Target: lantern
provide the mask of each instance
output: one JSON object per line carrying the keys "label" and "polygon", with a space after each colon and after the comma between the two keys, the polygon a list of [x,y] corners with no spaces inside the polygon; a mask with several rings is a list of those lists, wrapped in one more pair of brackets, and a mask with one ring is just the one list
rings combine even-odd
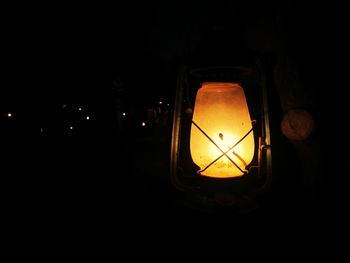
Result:
{"label": "lantern", "polygon": [[206,176],[224,178],[242,176],[246,171],[247,165],[252,161],[254,154],[254,139],[252,131],[252,124],[243,89],[239,84],[235,83],[214,82],[210,83],[203,83],[196,96],[190,136],[190,150],[193,161],[200,167],[199,174]]}
{"label": "lantern", "polygon": [[258,60],[256,64],[245,66],[199,67],[182,66],[179,72],[173,119],[171,154],[171,177],[173,185],[206,205],[215,206],[228,205],[238,207],[255,204],[255,197],[269,189],[272,177],[272,171],[268,106],[268,92],[263,64]]}

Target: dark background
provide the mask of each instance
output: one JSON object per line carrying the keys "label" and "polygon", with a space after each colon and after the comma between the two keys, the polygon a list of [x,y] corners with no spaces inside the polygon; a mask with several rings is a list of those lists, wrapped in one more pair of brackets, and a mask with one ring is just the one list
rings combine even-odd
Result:
{"label": "dark background", "polygon": [[[4,229],[19,236],[73,237],[87,239],[92,236],[110,237],[126,231],[133,234],[154,233],[191,235],[195,233],[231,233],[243,240],[260,240],[268,236],[276,239],[302,236],[304,240],[315,239],[343,231],[343,191],[339,190],[345,176],[340,152],[346,120],[345,112],[346,68],[345,15],[341,6],[321,4],[307,6],[299,2],[212,1],[189,2],[169,1],[153,3],[139,1],[102,7],[88,6],[7,7],[3,9],[1,61],[1,182],[3,207]],[[188,206],[182,193],[171,185],[169,171],[172,111],[175,95],[177,72],[181,63],[189,58],[226,57],[236,54],[238,48],[244,48],[269,61],[271,77],[284,80],[274,84],[271,108],[274,176],[272,188],[257,211],[242,215],[227,210],[214,213],[194,209]],[[291,108],[303,108],[312,113],[316,124],[314,132],[306,141],[294,142],[284,137],[279,128],[283,113]],[[161,108],[158,119],[149,116]]]}

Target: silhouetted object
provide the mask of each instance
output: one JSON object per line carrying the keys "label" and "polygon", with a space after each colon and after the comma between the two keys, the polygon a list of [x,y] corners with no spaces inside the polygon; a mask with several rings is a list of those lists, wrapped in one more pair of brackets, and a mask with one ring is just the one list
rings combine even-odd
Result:
{"label": "silhouetted object", "polygon": [[293,140],[298,140],[298,141],[307,139],[312,133],[315,125],[314,120],[312,116],[308,111],[301,109],[291,109],[284,114],[281,124],[281,128],[282,132],[288,139]]}

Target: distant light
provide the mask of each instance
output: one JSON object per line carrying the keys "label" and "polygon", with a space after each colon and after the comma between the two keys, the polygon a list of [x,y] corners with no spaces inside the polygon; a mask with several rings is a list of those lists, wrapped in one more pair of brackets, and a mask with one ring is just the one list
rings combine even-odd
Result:
{"label": "distant light", "polygon": [[167,105],[168,106],[170,106],[169,102]]}
{"label": "distant light", "polygon": [[147,125],[146,124],[145,122],[141,122],[143,123],[141,124],[143,127]]}
{"label": "distant light", "polygon": [[71,126],[69,128],[70,130],[74,130],[72,129],[75,127]]}
{"label": "distant light", "polygon": [[10,119],[12,117],[12,113],[8,112],[10,113],[7,113],[7,115]]}
{"label": "distant light", "polygon": [[121,114],[124,116],[126,116],[126,113],[124,112]]}
{"label": "distant light", "polygon": [[43,133],[44,131],[43,127],[42,129],[41,127],[40,132]]}
{"label": "distant light", "polygon": [[90,117],[88,116],[86,116],[86,120],[90,120]]}
{"label": "distant light", "polygon": [[77,109],[80,111],[82,111],[82,108],[80,107]]}
{"label": "distant light", "polygon": [[62,106],[62,110],[63,109],[67,107],[67,104],[63,104]]}
{"label": "distant light", "polygon": [[163,102],[161,101],[157,102],[160,104],[163,104]]}

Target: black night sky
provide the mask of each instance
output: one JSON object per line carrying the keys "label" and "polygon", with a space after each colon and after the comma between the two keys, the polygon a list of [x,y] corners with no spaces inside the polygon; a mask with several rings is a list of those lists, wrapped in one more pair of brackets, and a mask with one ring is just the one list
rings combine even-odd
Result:
{"label": "black night sky", "polygon": [[[8,8],[8,14],[2,18],[1,78],[0,103],[1,181],[3,208],[2,216],[5,230],[27,239],[33,235],[46,237],[89,239],[93,236],[113,237],[125,231],[133,235],[161,233],[167,235],[209,233],[224,233],[246,241],[262,240],[266,237],[280,239],[298,236],[310,240],[341,231],[342,215],[341,205],[343,197],[338,185],[344,176],[339,148],[346,121],[345,109],[340,102],[344,100],[346,71],[342,64],[346,56],[346,44],[342,38],[345,28],[344,15],[340,7],[332,8],[323,4],[308,7],[293,1],[280,2],[276,1],[222,1],[165,1],[151,4],[147,1],[132,1],[128,4],[116,4],[112,7],[78,6],[49,6],[31,11],[25,7]],[[202,211],[188,206],[184,194],[171,185],[169,170],[172,118],[178,70],[181,64],[187,61],[237,60],[247,51],[268,61],[272,88],[271,104],[272,150],[274,173],[272,188],[260,201],[258,210],[245,214],[238,214],[230,210],[215,212]],[[292,108],[302,108],[311,113],[315,121],[315,129],[306,140],[292,141],[282,134],[280,126],[284,113]]]}

